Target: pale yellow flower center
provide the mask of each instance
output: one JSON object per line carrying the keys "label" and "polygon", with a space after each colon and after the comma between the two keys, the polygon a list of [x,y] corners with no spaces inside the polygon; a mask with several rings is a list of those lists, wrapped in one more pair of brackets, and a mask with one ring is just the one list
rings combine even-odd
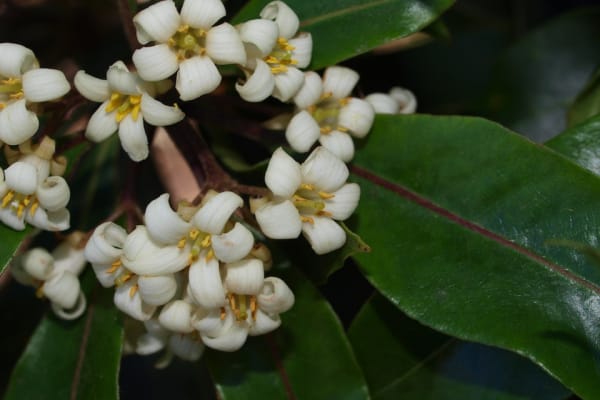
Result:
{"label": "pale yellow flower center", "polygon": [[176,32],[166,43],[175,51],[178,61],[182,61],[198,55],[202,55],[206,54],[206,37],[207,31],[203,29],[196,29],[184,24],[180,26]]}
{"label": "pale yellow flower center", "polygon": [[264,59],[267,64],[269,64],[272,73],[277,74],[282,73],[287,71],[289,66],[297,64],[297,60],[293,58],[293,52],[295,49],[295,47],[289,44],[285,38],[279,37],[275,49]]}
{"label": "pale yellow flower center", "polygon": [[35,195],[25,195],[18,193],[13,190],[9,190],[4,196],[0,205],[2,209],[10,207],[13,212],[15,212],[18,218],[21,218],[26,210],[30,210],[29,211],[30,216],[34,216],[36,212],[39,207],[39,203]]}
{"label": "pale yellow flower center", "polygon": [[[230,307],[238,322],[245,321],[248,316],[248,311],[255,322],[256,321],[257,303],[257,299],[255,295],[243,295],[230,293],[226,296],[228,297]],[[224,319],[226,315],[226,311],[223,307],[221,310],[221,319]]]}
{"label": "pale yellow flower center", "polygon": [[339,114],[342,107],[348,103],[348,98],[338,99],[332,98],[331,91],[322,95],[320,100],[315,104],[307,108],[307,110],[316,121],[320,127],[320,132],[323,134],[328,134],[334,130],[347,133],[348,129],[338,123]]}
{"label": "pale yellow flower center", "polygon": [[206,260],[209,261],[214,257],[214,252],[211,246],[211,235],[208,233],[200,231],[199,229],[193,228],[189,232],[186,236],[179,240],[178,244],[178,248],[182,249],[189,243],[191,247],[189,258],[189,263],[191,264],[196,261],[197,261],[202,251],[208,250],[206,256]]}
{"label": "pale yellow flower center", "polygon": [[20,78],[8,78],[4,79],[0,78],[0,110],[4,109],[6,106],[12,102],[23,98],[24,94],[22,86],[22,82]]}
{"label": "pale yellow flower center", "polygon": [[117,122],[121,122],[127,115],[131,115],[133,120],[137,121],[140,111],[141,99],[142,95],[129,95],[113,92],[110,97],[110,100],[105,109],[108,114],[116,110],[115,119]]}
{"label": "pale yellow flower center", "polygon": [[300,213],[302,222],[314,223],[312,216],[320,216],[331,217],[331,213],[325,210],[326,206],[326,200],[332,199],[335,195],[327,192],[318,190],[312,185],[303,183],[292,197],[293,203]]}

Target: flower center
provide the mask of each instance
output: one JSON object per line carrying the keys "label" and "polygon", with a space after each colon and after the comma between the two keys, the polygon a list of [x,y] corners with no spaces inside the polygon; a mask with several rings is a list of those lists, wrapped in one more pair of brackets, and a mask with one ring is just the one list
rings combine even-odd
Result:
{"label": "flower center", "polygon": [[325,210],[326,206],[326,201],[336,196],[330,193],[318,190],[312,185],[303,183],[292,197],[293,203],[300,213],[302,222],[314,223],[312,215],[331,217],[331,213]]}
{"label": "flower center", "polygon": [[227,296],[229,301],[230,306],[238,322],[241,322],[246,320],[248,316],[248,311],[250,311],[251,316],[254,321],[256,321],[257,300],[255,295],[242,295],[229,293]]}
{"label": "flower center", "polygon": [[279,37],[275,49],[264,59],[267,64],[269,64],[272,73],[277,74],[285,72],[288,70],[288,66],[297,64],[297,60],[292,58],[295,47],[289,44],[286,39]]}
{"label": "flower center", "polygon": [[348,101],[346,98],[342,99],[333,99],[331,92],[329,92],[324,94],[318,102],[307,109],[307,110],[316,121],[320,127],[320,132],[323,134],[327,134],[335,130],[347,133],[348,129],[338,124],[338,119],[341,108],[346,105]]}
{"label": "flower center", "polygon": [[6,208],[10,207],[11,210],[16,213],[18,218],[21,218],[26,210],[30,210],[29,211],[30,216],[34,216],[39,206],[39,203],[35,195],[25,195],[18,193],[13,190],[9,190],[2,199],[1,208]]}
{"label": "flower center", "polygon": [[207,32],[203,29],[196,29],[184,24],[180,26],[174,35],[167,42],[170,47],[176,52],[177,58],[180,61],[199,55],[204,55],[206,52],[206,44],[205,44]]}
{"label": "flower center", "polygon": [[24,97],[24,94],[22,86],[22,82],[20,78],[9,78],[5,79],[0,79],[0,110],[4,109],[11,101],[15,101],[20,99]]}
{"label": "flower center", "polygon": [[189,258],[189,262],[190,264],[197,261],[202,251],[207,250],[206,257],[207,261],[210,261],[214,256],[214,252],[211,247],[211,235],[205,232],[203,232],[195,228],[190,230],[187,236],[184,237],[179,241],[177,246],[181,249],[185,247],[186,243],[190,243],[191,247]]}
{"label": "flower center", "polygon": [[137,121],[140,111],[141,95],[127,95],[116,92],[113,92],[110,97],[110,100],[105,109],[108,114],[116,110],[115,119],[117,122],[121,122],[126,116],[130,114],[134,121]]}

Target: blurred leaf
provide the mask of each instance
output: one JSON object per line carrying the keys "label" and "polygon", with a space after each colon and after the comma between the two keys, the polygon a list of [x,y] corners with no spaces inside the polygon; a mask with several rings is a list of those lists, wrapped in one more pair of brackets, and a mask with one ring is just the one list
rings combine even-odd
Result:
{"label": "blurred leaf", "polygon": [[484,106],[483,114],[536,141],[544,141],[562,131],[566,125],[566,112],[578,93],[583,89],[597,65],[600,42],[596,38],[600,36],[600,26],[597,21],[600,17],[600,7],[579,10],[564,15],[545,24],[525,37],[509,49],[496,65],[494,82]]}
{"label": "blurred leaf", "polygon": [[288,267],[283,269],[278,269],[277,274],[293,289],[296,299],[294,307],[282,315],[282,325],[274,332],[265,336],[250,338],[242,349],[234,353],[208,351],[206,355],[210,371],[216,383],[219,396],[222,400],[241,399],[296,399],[319,400],[342,399],[347,400],[368,398],[366,384],[344,332],[334,312],[307,279],[303,277],[296,267]]}
{"label": "blurred leaf", "polygon": [[352,170],[355,179],[361,186],[362,194],[357,213],[357,233],[374,246],[370,254],[356,257],[367,277],[378,290],[412,317],[439,330],[460,338],[513,350],[533,360],[582,397],[599,398],[600,316],[600,270],[580,254],[568,248],[545,245],[550,238],[589,243],[598,239],[600,188],[599,179],[561,156],[521,138],[496,124],[473,118],[417,116],[378,116],[367,143],[357,154]]}
{"label": "blurred leaf", "polygon": [[573,103],[569,110],[568,117],[569,126],[575,125],[583,121],[600,113],[600,70],[597,70],[587,86],[578,96],[574,104]]}
{"label": "blurred leaf", "polygon": [[373,399],[436,400],[456,399],[467,400],[554,400],[565,399],[570,393],[557,382],[524,358],[508,351],[473,343],[468,343],[436,332],[407,317],[381,296],[375,296],[363,307],[350,328],[348,335],[367,379]]}
{"label": "blurred leaf", "polygon": [[95,281],[94,275],[89,269],[84,276],[82,285],[87,289],[88,307],[85,314],[75,321],[63,321],[50,314],[43,319],[34,334],[12,373],[5,400],[18,399],[28,399],[32,400],[50,398],[58,400],[63,399],[118,399],[118,377],[121,353],[122,332],[120,318],[112,300],[112,290],[102,290]]}
{"label": "blurred leaf", "polygon": [[0,247],[0,273],[3,273],[4,269],[8,266],[13,256],[26,236],[34,230],[30,227],[22,231],[16,231],[6,226],[0,222],[0,238],[2,238],[2,244]]}
{"label": "blurred leaf", "polygon": [[[297,14],[301,22],[300,31],[311,32],[313,40],[313,53],[310,69],[319,69],[366,52],[391,40],[406,36],[420,30],[432,22],[453,4],[454,0],[342,0],[318,2],[299,0],[285,1]],[[232,21],[238,23],[259,17],[259,13],[270,0],[251,0]]]}

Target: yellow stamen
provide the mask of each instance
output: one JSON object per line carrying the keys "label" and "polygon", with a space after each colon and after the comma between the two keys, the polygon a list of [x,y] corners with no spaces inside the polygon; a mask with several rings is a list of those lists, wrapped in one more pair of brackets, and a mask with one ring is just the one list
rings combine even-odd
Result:
{"label": "yellow stamen", "polygon": [[303,183],[300,185],[300,189],[309,190],[311,191],[314,190],[314,185],[305,183]]}
{"label": "yellow stamen", "polygon": [[106,271],[108,274],[112,274],[117,271],[122,264],[120,259],[112,263],[110,268]]}
{"label": "yellow stamen", "polygon": [[256,321],[257,305],[257,301],[256,296],[252,295],[251,297],[250,295],[250,305],[251,315],[253,320]]}
{"label": "yellow stamen", "polygon": [[327,134],[331,132],[332,132],[333,129],[329,126],[327,125],[320,128],[320,133],[323,134]]}
{"label": "yellow stamen", "polygon": [[326,200],[331,199],[335,197],[335,194],[327,193],[329,192],[319,191],[318,193],[321,198]]}
{"label": "yellow stamen", "polygon": [[201,247],[206,248],[210,246],[211,244],[211,237],[212,236],[208,235],[200,242]]}
{"label": "yellow stamen", "polygon": [[223,320],[226,318],[226,311],[225,307],[221,307],[220,312],[220,319]]}
{"label": "yellow stamen", "polygon": [[14,197],[15,194],[13,190],[9,190],[7,194],[3,197],[2,204],[2,208],[6,208],[10,202],[11,202]]}
{"label": "yellow stamen", "polygon": [[184,236],[184,238],[180,239],[177,245],[178,248],[181,249],[185,246],[187,240]]}
{"label": "yellow stamen", "polygon": [[122,275],[116,279],[115,280],[115,284],[116,286],[120,286],[122,285],[132,278],[133,274],[129,273],[125,273],[127,274]]}
{"label": "yellow stamen", "polygon": [[349,130],[349,129],[342,126],[337,126],[336,129],[337,130],[341,132],[348,132]]}
{"label": "yellow stamen", "polygon": [[193,240],[196,240],[198,237],[200,233],[200,231],[196,229],[191,229],[189,233],[189,237]]}
{"label": "yellow stamen", "polygon": [[301,221],[305,223],[311,223],[309,224],[314,225],[314,219],[312,217],[306,216],[301,216]]}
{"label": "yellow stamen", "polygon": [[36,199],[32,205],[29,211],[30,216],[34,216],[39,206],[39,203]]}
{"label": "yellow stamen", "polygon": [[44,288],[44,284],[42,284],[36,289],[35,296],[38,298],[42,298],[44,297],[44,293],[43,288]]}
{"label": "yellow stamen", "polygon": [[206,261],[211,261],[214,257],[214,251],[211,249],[210,249],[207,254],[206,257]]}
{"label": "yellow stamen", "polygon": [[321,210],[317,212],[318,217],[319,216],[331,217],[334,215],[331,212],[323,210]]}
{"label": "yellow stamen", "polygon": [[339,100],[339,104],[343,106],[347,105],[349,102],[350,98],[344,98]]}
{"label": "yellow stamen", "polygon": [[138,286],[137,284],[133,286],[129,289],[129,294],[130,298],[133,298],[137,292],[138,290]]}
{"label": "yellow stamen", "polygon": [[20,203],[17,208],[17,217],[20,219],[23,214],[23,213],[25,209],[25,205],[21,203]]}

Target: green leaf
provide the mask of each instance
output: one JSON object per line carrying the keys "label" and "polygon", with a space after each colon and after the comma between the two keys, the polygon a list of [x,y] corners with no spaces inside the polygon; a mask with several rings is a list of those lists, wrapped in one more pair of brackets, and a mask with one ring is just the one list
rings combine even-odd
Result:
{"label": "green leaf", "polygon": [[352,323],[348,335],[367,379],[373,399],[436,400],[454,399],[469,400],[518,400],[523,399],[540,400],[565,399],[569,393],[565,388],[524,358],[510,352],[474,343],[465,342],[436,332],[407,317],[381,296],[375,296],[365,305]]}
{"label": "green leaf", "polygon": [[16,231],[6,226],[0,222],[0,238],[2,238],[2,246],[0,246],[0,274],[3,273],[4,269],[8,266],[14,255],[17,251],[21,243],[28,234],[32,232],[32,228],[27,228],[22,231]]}
{"label": "green leaf", "polygon": [[568,115],[568,122],[569,126],[573,126],[583,121],[600,113],[600,70],[597,70],[587,86],[578,96],[574,103],[570,107]]}
{"label": "green leaf", "polygon": [[332,309],[311,284],[296,268],[298,267],[281,269],[278,274],[293,290],[296,298],[293,308],[282,315],[282,325],[274,332],[265,336],[250,338],[242,349],[234,353],[227,353],[208,351],[206,355],[210,372],[216,383],[219,396],[222,400],[241,399],[305,399],[309,400],[352,399],[366,399],[368,396],[366,384],[341,325]]}
{"label": "green leaf", "polygon": [[[299,0],[285,1],[297,14],[301,22],[300,31],[311,32],[313,40],[313,54],[310,69],[318,69],[334,64],[363,53],[389,41],[406,36],[420,30],[432,22],[442,13],[453,4],[454,0],[342,0],[318,2]],[[270,0],[253,0],[248,3],[232,21],[238,23],[259,17],[259,13]]]}
{"label": "green leaf", "polygon": [[407,116],[378,116],[365,146],[357,153],[352,172],[362,191],[356,231],[369,243],[376,244],[370,254],[356,256],[367,277],[378,290],[412,317],[436,329],[460,338],[513,350],[533,360],[583,398],[600,398],[597,361],[600,356],[600,341],[597,329],[600,324],[600,270],[572,248],[545,245],[548,240],[560,239],[589,244],[598,238],[600,182],[597,177],[553,152],[523,139],[498,125],[481,119],[453,117]]}
{"label": "green leaf", "polygon": [[89,269],[84,277],[82,285],[91,290],[87,290],[88,308],[83,316],[74,321],[63,321],[51,315],[46,316],[39,325],[12,373],[5,400],[42,399],[50,397],[57,400],[64,399],[118,399],[118,377],[121,354],[122,330],[120,319],[112,300],[112,290],[102,290],[95,281],[94,275]]}
{"label": "green leaf", "polygon": [[505,53],[496,66],[494,83],[485,103],[485,115],[536,141],[544,141],[562,131],[566,125],[566,113],[570,104],[584,87],[597,66],[600,43],[596,38],[600,36],[600,26],[597,22],[600,17],[600,7],[579,10],[564,15],[542,26],[525,37]]}

